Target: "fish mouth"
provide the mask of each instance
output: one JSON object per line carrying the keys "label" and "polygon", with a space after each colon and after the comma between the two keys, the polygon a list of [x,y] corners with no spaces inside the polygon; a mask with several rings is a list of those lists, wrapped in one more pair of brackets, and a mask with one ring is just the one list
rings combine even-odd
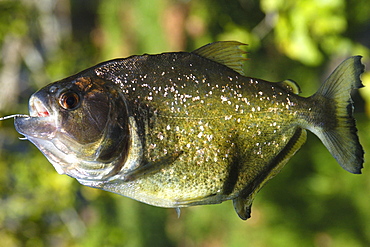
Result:
{"label": "fish mouth", "polygon": [[31,97],[29,104],[29,107],[30,117],[50,117],[50,110],[48,110],[44,103],[37,97]]}
{"label": "fish mouth", "polygon": [[57,128],[55,116],[51,112],[50,108],[49,110],[43,100],[38,97],[33,95],[29,101],[29,116],[25,115],[15,117],[15,127],[18,132],[23,135],[28,139],[32,137],[35,138],[48,139],[52,139],[55,135]]}
{"label": "fish mouth", "polygon": [[18,133],[22,134],[24,138],[28,140],[36,146],[44,155],[54,167],[59,174],[72,174],[69,170],[69,166],[64,166],[61,164],[73,164],[74,160],[74,156],[68,156],[68,148],[59,141],[57,137],[58,133],[60,130],[57,123],[57,113],[51,109],[54,109],[48,105],[49,98],[40,92],[31,96],[29,103],[29,115],[21,115],[15,116],[15,127]]}
{"label": "fish mouth", "polygon": [[33,143],[45,156],[54,166],[58,173],[64,174],[64,171],[58,163],[59,159],[56,157],[63,154],[54,146],[54,141],[58,128],[56,122],[57,114],[52,114],[52,112],[41,99],[38,96],[32,95],[29,101],[29,115],[19,115],[15,116],[14,124],[16,131],[21,134],[25,137],[22,139],[26,139]]}

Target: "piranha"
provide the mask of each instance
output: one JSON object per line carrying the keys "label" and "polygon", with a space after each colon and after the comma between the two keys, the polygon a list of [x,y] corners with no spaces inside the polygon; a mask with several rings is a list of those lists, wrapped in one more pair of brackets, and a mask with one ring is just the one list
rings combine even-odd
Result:
{"label": "piranha", "polygon": [[18,114],[2,118],[14,118],[16,130],[40,150],[60,174],[66,174],[84,185],[120,194],[148,204],[161,207],[178,208],[196,205],[214,204],[233,199],[234,208],[241,219],[245,220],[250,217],[251,206],[256,193],[272,178],[278,173],[287,162],[306,141],[306,130],[314,132],[341,166],[351,173],[360,174],[363,166],[364,151],[359,141],[353,115],[353,102],[350,95],[352,90],[362,87],[360,76],[365,70],[360,56],[354,56],[343,61],[311,97],[299,97],[300,87],[293,81],[272,82],[244,76],[242,66],[245,57],[242,43],[231,41],[211,43],[192,52],[175,52],[152,55],[147,54],[104,62],[62,80],[49,84],[32,95],[29,102],[29,115]]}

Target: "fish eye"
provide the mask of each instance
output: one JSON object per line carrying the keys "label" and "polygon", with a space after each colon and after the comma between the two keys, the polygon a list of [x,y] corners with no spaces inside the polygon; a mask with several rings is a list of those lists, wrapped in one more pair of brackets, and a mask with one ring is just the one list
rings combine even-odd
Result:
{"label": "fish eye", "polygon": [[62,93],[59,98],[59,103],[61,107],[67,110],[72,110],[76,109],[79,105],[80,101],[80,97],[77,93],[72,91],[67,91],[69,92]]}

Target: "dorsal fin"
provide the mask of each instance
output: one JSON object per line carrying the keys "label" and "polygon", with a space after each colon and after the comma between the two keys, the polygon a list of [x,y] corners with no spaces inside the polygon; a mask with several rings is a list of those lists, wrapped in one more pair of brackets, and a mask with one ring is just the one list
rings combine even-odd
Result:
{"label": "dorsal fin", "polygon": [[297,94],[301,93],[300,87],[299,86],[295,81],[289,79],[279,82],[276,83],[278,84],[282,87],[295,94]]}
{"label": "dorsal fin", "polygon": [[211,43],[194,50],[192,53],[199,55],[206,58],[224,65],[232,69],[241,74],[244,74],[242,67],[244,61],[247,60],[243,55],[247,53],[239,47],[247,45],[236,41],[220,41],[218,42]]}

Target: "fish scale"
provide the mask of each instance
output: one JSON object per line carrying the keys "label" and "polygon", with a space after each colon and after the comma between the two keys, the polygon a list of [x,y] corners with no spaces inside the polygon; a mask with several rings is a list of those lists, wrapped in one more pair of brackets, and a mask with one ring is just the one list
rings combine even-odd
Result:
{"label": "fish scale", "polygon": [[76,178],[81,184],[120,194],[155,206],[179,208],[195,205],[220,203],[232,199],[237,214],[244,220],[250,217],[251,205],[256,194],[268,180],[275,176],[306,141],[306,129],[317,135],[342,167],[352,173],[360,173],[363,162],[363,150],[357,135],[350,92],[362,86],[360,76],[364,69],[359,56],[351,57],[341,63],[312,97],[299,97],[300,87],[293,81],[270,82],[244,76],[242,69],[244,51],[240,48],[244,44],[230,41],[209,44],[192,52],[179,52],[136,56],[104,62],[65,79],[52,83],[35,93],[30,100],[30,116],[18,114],[0,119],[15,118],[15,128],[41,150],[58,172]]}
{"label": "fish scale", "polygon": [[[170,64],[165,68],[172,72],[164,73],[160,82],[164,89],[162,96],[158,90],[155,98],[149,90],[148,95],[141,103],[151,105],[158,101],[158,105],[165,103],[176,107],[167,108],[155,107],[160,117],[158,131],[153,131],[145,134],[151,146],[161,147],[157,153],[154,148],[149,151],[155,153],[154,157],[160,157],[170,152],[185,151],[170,167],[172,172],[180,171],[175,177],[187,179],[176,180],[175,184],[184,184],[180,187],[185,187],[194,184],[198,189],[193,188],[187,197],[184,192],[180,193],[172,190],[177,186],[171,183],[161,184],[161,194],[170,194],[173,201],[177,201],[179,205],[192,201],[192,197],[196,194],[210,202],[210,197],[216,197],[215,202],[218,202],[220,197],[234,197],[245,185],[245,181],[253,179],[259,171],[256,164],[260,164],[260,159],[248,159],[248,156],[260,156],[262,160],[270,150],[260,147],[254,147],[256,143],[250,141],[251,136],[257,141],[263,130],[269,129],[263,125],[274,126],[268,122],[265,115],[273,101],[266,101],[267,94],[279,101],[279,97],[291,97],[282,89],[276,89],[272,85],[267,86],[251,78],[240,78],[233,70],[218,65],[223,73],[197,76],[200,72],[196,69],[188,71],[192,76],[188,76],[185,84],[179,83],[182,68],[178,71]],[[213,140],[197,141],[194,137],[202,137],[204,131],[198,132],[192,127],[188,130],[183,124],[186,119],[186,126],[196,126],[199,119],[207,123],[212,132]],[[134,86],[130,81],[139,86],[134,79],[125,77],[119,79],[131,85],[119,84],[124,91],[127,87],[133,91],[127,92],[132,98],[136,97],[140,98],[147,93],[141,89],[133,90]],[[240,160],[251,160],[241,165],[240,173],[233,177],[234,181],[230,181],[229,176],[231,170],[229,166],[234,163],[229,159],[236,156],[241,156]],[[189,54],[164,54],[168,56],[176,56],[176,60],[169,58],[165,61],[174,61],[180,64],[188,64]],[[274,140],[278,136],[282,136],[285,141],[290,139],[291,134],[283,134],[278,131],[278,127],[282,124],[287,125],[288,118],[280,118],[281,124],[274,129],[269,131],[275,132]],[[226,181],[236,187],[235,192],[233,187],[225,196],[221,189]],[[235,133],[228,134],[232,129],[250,128],[243,134],[237,134],[244,137],[236,137]],[[145,62],[154,64],[158,63],[157,59],[162,60],[156,56],[148,56]],[[250,155],[240,150],[236,151],[229,143],[236,144],[243,150],[253,150]],[[192,57],[192,65],[202,64],[203,57]],[[207,169],[206,176],[194,176],[194,171]],[[255,166],[253,174],[249,168],[245,173],[243,167]],[[152,183],[145,184],[148,180],[144,178],[144,188],[150,188]],[[167,126],[176,125],[175,130],[166,131]],[[222,76],[219,84],[212,83],[218,76]],[[274,146],[272,157],[281,151]],[[156,81],[144,85],[145,89],[152,89],[146,85],[155,85]],[[180,141],[173,143],[175,136],[181,136]],[[211,174],[217,174],[217,179],[207,178]],[[148,72],[145,76],[149,81],[151,77]],[[189,168],[185,170],[183,163],[187,163]],[[199,150],[207,150],[207,153],[203,152],[199,155]],[[161,176],[168,176],[165,170]],[[163,192],[165,187],[170,192]],[[195,97],[197,100],[187,100]],[[286,146],[283,141],[281,147]],[[189,66],[193,69],[198,66]],[[225,75],[225,70],[230,73]],[[135,73],[132,77],[138,77]],[[159,180],[156,176],[153,180]],[[199,200],[195,203],[203,203]],[[266,88],[271,90],[267,92]],[[245,122],[244,118],[248,118]],[[167,122],[171,119],[171,123]]]}

